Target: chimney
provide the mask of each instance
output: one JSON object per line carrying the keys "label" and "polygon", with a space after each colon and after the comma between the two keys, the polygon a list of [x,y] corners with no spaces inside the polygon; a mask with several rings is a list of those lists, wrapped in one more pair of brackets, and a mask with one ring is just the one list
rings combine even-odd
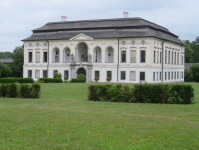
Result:
{"label": "chimney", "polygon": [[67,16],[61,16],[61,21],[66,21],[67,20]]}
{"label": "chimney", "polygon": [[123,12],[123,18],[128,18],[128,12]]}

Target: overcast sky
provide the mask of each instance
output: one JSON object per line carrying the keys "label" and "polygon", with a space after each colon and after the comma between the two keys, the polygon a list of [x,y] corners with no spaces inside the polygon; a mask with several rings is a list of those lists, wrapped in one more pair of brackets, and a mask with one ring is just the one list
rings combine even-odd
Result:
{"label": "overcast sky", "polygon": [[0,52],[5,51],[10,51],[12,52],[15,47],[23,44],[21,40],[28,37],[32,34],[32,30],[38,28],[49,22],[61,21],[61,16],[67,16],[69,21],[77,20],[94,19],[121,18],[123,17],[123,12],[128,12],[130,17],[140,17],[165,27],[175,34],[179,36],[180,39],[185,40],[195,40],[198,35],[199,37],[199,0],[0,0]]}

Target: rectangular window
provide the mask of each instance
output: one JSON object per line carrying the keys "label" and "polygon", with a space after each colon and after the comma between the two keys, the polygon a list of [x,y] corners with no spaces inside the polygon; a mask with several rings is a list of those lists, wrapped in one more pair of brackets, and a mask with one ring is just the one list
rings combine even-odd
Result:
{"label": "rectangular window", "polygon": [[131,61],[132,63],[136,63],[136,52],[137,51],[133,50],[131,52]]}
{"label": "rectangular window", "polygon": [[145,52],[146,51],[142,50],[140,52],[140,62],[145,62]]}
{"label": "rectangular window", "polygon": [[168,59],[168,64],[170,64],[170,52],[169,50]]}
{"label": "rectangular window", "polygon": [[32,52],[29,52],[29,62],[32,62]]}
{"label": "rectangular window", "polygon": [[153,81],[155,81],[155,72],[153,72]]}
{"label": "rectangular window", "polygon": [[159,63],[159,51],[157,51],[157,63]]}
{"label": "rectangular window", "polygon": [[64,70],[64,79],[65,77],[69,78],[69,71],[68,70]]}
{"label": "rectangular window", "polygon": [[131,71],[130,74],[130,80],[135,81],[136,80],[136,76],[135,71]]}
{"label": "rectangular window", "polygon": [[155,55],[156,57],[156,51],[154,51],[154,63],[156,62],[155,58],[156,59]]}
{"label": "rectangular window", "polygon": [[176,79],[176,72],[174,72],[174,79]]}
{"label": "rectangular window", "polygon": [[165,72],[165,80],[167,80],[167,72]]}
{"label": "rectangular window", "polygon": [[47,70],[43,70],[43,78],[47,78]]}
{"label": "rectangular window", "polygon": [[100,80],[100,71],[95,71],[95,78],[99,78]]}
{"label": "rectangular window", "polygon": [[184,65],[184,62],[183,55],[181,59],[182,63],[180,64]]}
{"label": "rectangular window", "polygon": [[126,78],[126,72],[125,71],[121,71],[121,80],[125,80]]}
{"label": "rectangular window", "polygon": [[28,78],[32,78],[32,70],[28,70]]}
{"label": "rectangular window", "polygon": [[160,81],[161,79],[161,71],[160,73]]}
{"label": "rectangular window", "polygon": [[167,50],[165,50],[165,64],[167,64]]}
{"label": "rectangular window", "polygon": [[44,52],[43,55],[43,62],[47,62],[47,52]]}
{"label": "rectangular window", "polygon": [[168,80],[170,80],[170,72],[168,72]]}
{"label": "rectangular window", "polygon": [[40,52],[36,52],[36,63],[39,63],[40,61]]}
{"label": "rectangular window", "polygon": [[40,78],[40,74],[39,70],[36,70],[35,72],[35,76],[36,78]]}
{"label": "rectangular window", "polygon": [[176,51],[175,53],[174,60],[174,64],[176,64]]}
{"label": "rectangular window", "polygon": [[121,51],[121,58],[122,58],[121,62],[126,62],[126,51]]}
{"label": "rectangular window", "polygon": [[160,63],[162,63],[162,52],[160,52]]}
{"label": "rectangular window", "polygon": [[145,72],[140,72],[140,79],[141,81],[145,81]]}
{"label": "rectangular window", "polygon": [[112,78],[112,71],[107,71],[107,78]]}
{"label": "rectangular window", "polygon": [[173,71],[171,74],[171,78],[173,81]]}
{"label": "rectangular window", "polygon": [[184,73],[182,71],[182,79],[184,79]]}
{"label": "rectangular window", "polygon": [[177,55],[177,65],[179,65],[179,52]]}
{"label": "rectangular window", "polygon": [[177,79],[179,79],[179,72],[177,72]]}
{"label": "rectangular window", "polygon": [[53,73],[53,74],[57,72],[58,74],[58,70],[54,70]]}
{"label": "rectangular window", "polygon": [[158,72],[157,73],[156,79],[157,78],[156,80],[158,81]]}
{"label": "rectangular window", "polygon": [[173,63],[173,50],[172,52],[172,65]]}

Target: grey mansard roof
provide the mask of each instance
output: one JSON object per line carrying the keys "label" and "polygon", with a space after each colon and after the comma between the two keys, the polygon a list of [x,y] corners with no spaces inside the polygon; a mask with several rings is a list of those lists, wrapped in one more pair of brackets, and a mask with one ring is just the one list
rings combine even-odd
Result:
{"label": "grey mansard roof", "polygon": [[33,34],[29,37],[21,41],[47,40],[64,39],[69,39],[81,33],[85,34],[95,39],[108,38],[118,38],[139,37],[155,37],[161,39],[166,40],[180,44],[183,44],[178,40],[178,36],[177,36],[169,31],[168,29],[151,22],[148,21],[141,18],[118,18],[114,19],[92,20],[72,21],[52,22],[51,22],[41,27],[31,31],[33,31]]}

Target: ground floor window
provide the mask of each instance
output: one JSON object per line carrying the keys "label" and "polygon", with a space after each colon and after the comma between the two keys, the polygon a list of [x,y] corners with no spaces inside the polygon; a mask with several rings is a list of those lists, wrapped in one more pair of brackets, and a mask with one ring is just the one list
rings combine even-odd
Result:
{"label": "ground floor window", "polygon": [[69,76],[69,74],[68,70],[65,70],[64,73],[64,78],[68,78]]}
{"label": "ground floor window", "polygon": [[177,79],[179,79],[179,72],[177,72]]}
{"label": "ground floor window", "polygon": [[157,78],[156,80],[158,81],[158,72],[157,73],[156,79]]}
{"label": "ground floor window", "polygon": [[155,81],[155,72],[153,72],[153,81]]}
{"label": "ground floor window", "polygon": [[112,78],[112,71],[107,71],[107,78]]}
{"label": "ground floor window", "polygon": [[32,70],[28,70],[28,78],[32,78]]}
{"label": "ground floor window", "polygon": [[160,81],[161,79],[161,71],[160,73]]}
{"label": "ground floor window", "polygon": [[167,72],[165,72],[165,80],[167,80]]}
{"label": "ground floor window", "polygon": [[58,73],[58,70],[53,70],[53,74],[56,73]]}
{"label": "ground floor window", "polygon": [[184,73],[182,71],[182,80],[184,77]]}
{"label": "ground floor window", "polygon": [[171,74],[171,78],[173,81],[173,71]]}
{"label": "ground floor window", "polygon": [[136,76],[135,71],[130,71],[130,80],[135,81],[136,80]]}
{"label": "ground floor window", "polygon": [[126,72],[125,71],[121,71],[121,80],[125,80],[126,78]]}
{"label": "ground floor window", "polygon": [[40,78],[40,71],[38,70],[35,71],[35,76],[36,78]]}
{"label": "ground floor window", "polygon": [[95,78],[99,78],[100,80],[100,71],[95,71]]}
{"label": "ground floor window", "polygon": [[174,79],[176,79],[176,72],[174,72]]}
{"label": "ground floor window", "polygon": [[43,78],[47,78],[47,70],[43,70]]}
{"label": "ground floor window", "polygon": [[141,80],[145,81],[145,72],[140,72],[140,80]]}
{"label": "ground floor window", "polygon": [[168,72],[168,80],[170,80],[170,72]]}

